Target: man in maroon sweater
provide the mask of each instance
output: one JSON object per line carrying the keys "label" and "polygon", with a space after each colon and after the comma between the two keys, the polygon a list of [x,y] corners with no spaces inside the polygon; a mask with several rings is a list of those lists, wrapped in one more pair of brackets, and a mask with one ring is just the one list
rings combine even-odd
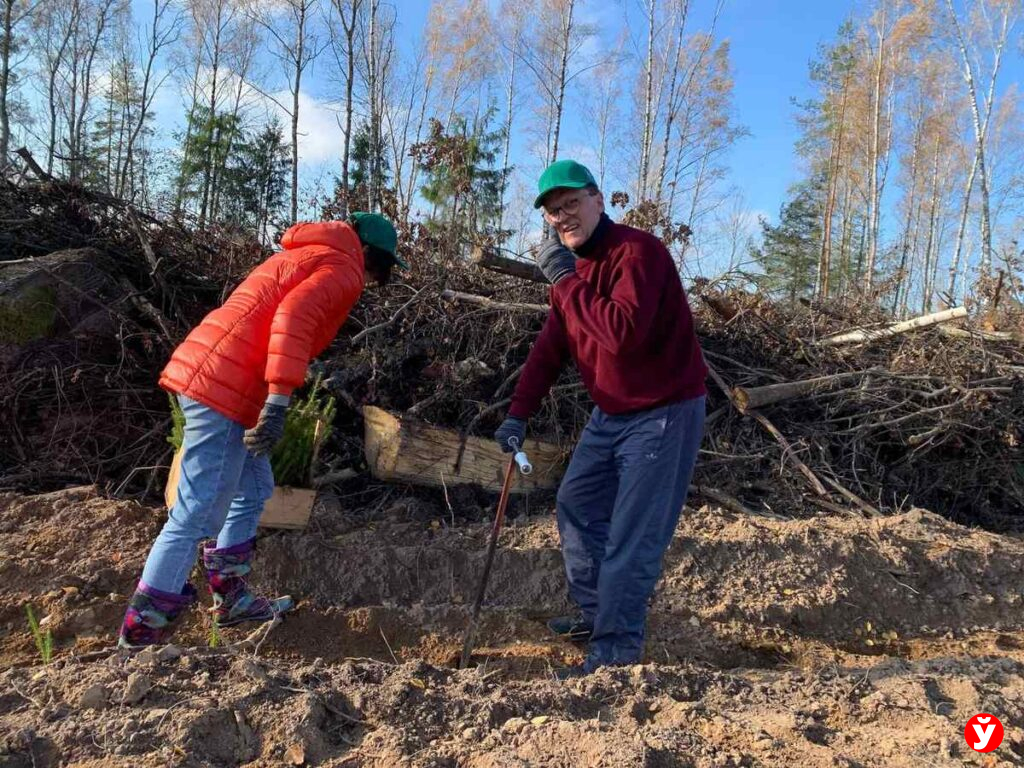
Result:
{"label": "man in maroon sweater", "polygon": [[612,222],[604,212],[604,199],[590,171],[573,160],[554,162],[541,176],[536,204],[557,236],[543,244],[537,262],[551,284],[551,311],[522,371],[507,417],[494,436],[505,451],[511,450],[510,437],[522,444],[527,424],[571,355],[596,406],[580,438],[557,496],[557,517],[570,595],[581,611],[579,616],[554,618],[548,625],[555,632],[590,644],[581,672],[590,672],[602,665],[638,663],[642,657],[647,606],[684,503],[703,432],[706,369],[679,274],[667,248],[651,234]]}

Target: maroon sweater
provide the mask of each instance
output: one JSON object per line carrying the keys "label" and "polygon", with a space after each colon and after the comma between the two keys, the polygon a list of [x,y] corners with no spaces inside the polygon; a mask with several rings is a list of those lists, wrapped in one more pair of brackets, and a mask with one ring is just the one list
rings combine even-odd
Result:
{"label": "maroon sweater", "polygon": [[676,266],[664,244],[651,234],[613,222],[604,216],[590,239],[577,250],[576,272],[551,287],[551,310],[520,376],[509,411],[510,416],[527,419],[538,409],[571,353],[594,403],[607,414],[621,414],[649,409],[704,395],[707,370],[694,328],[694,323]]}

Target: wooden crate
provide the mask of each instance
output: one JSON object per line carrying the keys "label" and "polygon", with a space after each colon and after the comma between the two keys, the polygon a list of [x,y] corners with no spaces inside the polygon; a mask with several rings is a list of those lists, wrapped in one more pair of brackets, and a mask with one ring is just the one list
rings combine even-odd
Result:
{"label": "wooden crate", "polygon": [[[374,476],[382,480],[434,486],[465,484],[475,484],[490,490],[500,491],[509,456],[503,453],[494,440],[471,436],[467,438],[461,462],[457,467],[462,438],[458,432],[425,424],[413,418],[394,414],[372,406],[363,406],[366,460]],[[512,488],[515,492],[556,488],[565,469],[566,454],[556,445],[528,438],[524,448],[535,470],[530,476],[519,475]]]}
{"label": "wooden crate", "polygon": [[[308,524],[316,497],[316,490],[275,486],[272,496],[266,502],[259,521],[259,527],[270,528],[303,529]],[[180,468],[183,452],[179,449],[174,456],[165,489],[165,502],[169,510],[176,501],[177,486],[180,474]]]}

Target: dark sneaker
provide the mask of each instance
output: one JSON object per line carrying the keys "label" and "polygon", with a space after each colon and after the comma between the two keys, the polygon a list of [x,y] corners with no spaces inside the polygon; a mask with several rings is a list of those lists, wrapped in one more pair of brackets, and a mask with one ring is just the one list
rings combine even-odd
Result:
{"label": "dark sneaker", "polygon": [[588,622],[581,617],[572,617],[565,616],[561,617],[555,617],[547,622],[548,628],[556,635],[567,638],[573,642],[586,644],[590,640],[593,630],[592,624]]}
{"label": "dark sneaker", "polygon": [[556,669],[553,673],[556,680],[564,681],[576,679],[583,677],[587,674],[582,665],[575,665]]}

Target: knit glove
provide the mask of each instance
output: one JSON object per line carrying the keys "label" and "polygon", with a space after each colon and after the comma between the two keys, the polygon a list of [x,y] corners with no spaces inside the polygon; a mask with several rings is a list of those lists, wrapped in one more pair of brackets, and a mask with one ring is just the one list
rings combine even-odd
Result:
{"label": "knit glove", "polygon": [[572,251],[563,245],[558,238],[554,237],[546,241],[541,245],[537,258],[538,265],[546,277],[553,285],[565,277],[575,272],[575,256]]}
{"label": "knit glove", "polygon": [[274,447],[283,436],[289,398],[281,395],[270,395],[262,410],[257,423],[255,427],[245,431],[243,441],[250,453],[254,456],[269,455]]}
{"label": "knit glove", "polygon": [[509,416],[502,423],[494,434],[494,438],[505,453],[511,453],[517,450],[510,445],[510,440],[514,439],[518,448],[522,447],[525,436],[527,424],[525,420],[518,418]]}

